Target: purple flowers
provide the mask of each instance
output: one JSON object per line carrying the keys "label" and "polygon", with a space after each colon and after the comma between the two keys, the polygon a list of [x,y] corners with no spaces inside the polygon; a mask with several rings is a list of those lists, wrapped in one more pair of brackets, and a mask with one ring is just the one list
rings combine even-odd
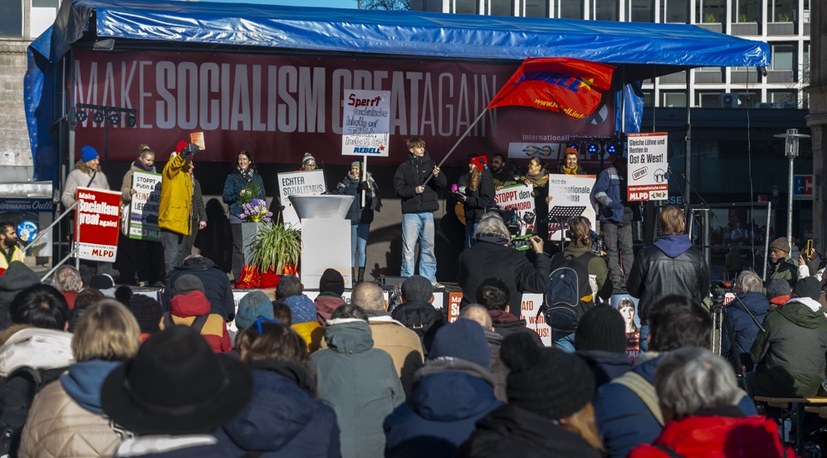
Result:
{"label": "purple flowers", "polygon": [[271,222],[272,212],[268,211],[268,207],[266,201],[262,199],[254,198],[249,202],[241,204],[242,212],[236,216],[246,222],[264,222],[268,223]]}

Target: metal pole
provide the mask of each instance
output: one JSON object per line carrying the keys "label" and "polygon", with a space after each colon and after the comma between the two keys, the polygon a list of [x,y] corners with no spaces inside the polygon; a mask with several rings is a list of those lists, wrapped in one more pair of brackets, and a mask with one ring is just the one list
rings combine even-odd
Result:
{"label": "metal pole", "polygon": [[787,229],[786,234],[788,242],[792,245],[792,226],[793,204],[793,192],[794,170],[794,161],[795,157],[791,155],[788,155],[789,161],[788,186],[787,219]]}
{"label": "metal pole", "polygon": [[767,278],[768,257],[769,245],[770,224],[771,220],[772,208],[772,203],[771,201],[767,203],[767,215],[766,228],[764,236],[765,241],[764,246],[763,264],[764,264],[762,280],[766,282]]}
{"label": "metal pole", "polygon": [[703,238],[702,238],[704,258],[707,266],[711,266],[711,254],[710,217],[710,209],[706,208],[702,210],[703,212]]}
{"label": "metal pole", "polygon": [[787,239],[792,245],[792,225],[793,203],[794,160],[799,155],[799,138],[809,138],[809,135],[799,134],[797,129],[787,129],[786,133],[773,135],[775,138],[785,138],[785,154],[789,160],[788,190]]}
{"label": "metal pole", "polygon": [[685,194],[684,199],[687,206],[691,204],[691,152],[691,143],[692,133],[691,118],[690,81],[690,70],[686,70],[686,80],[687,84],[686,91],[686,121],[685,152]]}

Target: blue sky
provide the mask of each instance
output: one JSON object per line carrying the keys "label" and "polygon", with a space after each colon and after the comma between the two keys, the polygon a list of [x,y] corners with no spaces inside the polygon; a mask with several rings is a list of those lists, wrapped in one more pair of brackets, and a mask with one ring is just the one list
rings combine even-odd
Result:
{"label": "blue sky", "polygon": [[[240,0],[241,3],[246,3],[280,5],[297,6],[320,7],[351,8],[356,8],[357,4],[357,0]],[[204,1],[227,1],[225,0],[201,0]]]}

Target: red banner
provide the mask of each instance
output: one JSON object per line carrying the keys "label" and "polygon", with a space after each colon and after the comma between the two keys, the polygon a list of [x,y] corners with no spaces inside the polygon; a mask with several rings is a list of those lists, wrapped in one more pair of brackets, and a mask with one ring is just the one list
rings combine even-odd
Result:
{"label": "red banner", "polygon": [[[430,156],[439,161],[514,71],[513,64],[380,58],[355,55],[351,57],[193,52],[142,52],[104,53],[79,49],[75,51],[66,103],[135,109],[134,127],[129,127],[127,116],[95,122],[95,109],[86,109],[86,119],[77,118],[76,145],[92,145],[102,153],[102,160],[132,161],[137,157],[139,144],[148,143],[158,154],[158,161],[165,161],[178,140],[189,138],[190,133],[203,131],[206,149],[197,160],[232,162],[241,149],[251,151],[256,162],[299,165],[304,152],[311,152],[320,164],[349,164],[353,158],[341,156],[342,101],[346,89],[391,91],[389,158],[371,158],[373,165],[397,165],[408,155],[404,140],[415,135],[425,139]],[[454,154],[446,165],[463,165],[466,153],[519,151],[567,142],[570,137],[608,137],[614,132],[614,97],[608,97],[594,116],[576,120],[556,113],[519,107],[506,110],[490,110],[463,141],[459,154]]]}
{"label": "red banner", "polygon": [[568,58],[539,58],[537,59],[526,59],[487,106],[487,108],[506,106],[522,106],[558,112],[575,119],[583,119],[594,113],[601,103],[603,96],[610,88],[614,66]]}
{"label": "red banner", "polygon": [[119,234],[121,193],[116,191],[112,191],[78,187],[75,198],[79,202],[75,212],[75,240],[78,250],[78,256],[82,259],[99,261],[114,262],[116,257]]}

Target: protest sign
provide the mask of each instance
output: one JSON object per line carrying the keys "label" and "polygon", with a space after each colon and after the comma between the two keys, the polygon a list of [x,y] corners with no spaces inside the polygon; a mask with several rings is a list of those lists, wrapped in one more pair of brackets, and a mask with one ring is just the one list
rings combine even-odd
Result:
{"label": "protest sign", "polygon": [[322,195],[326,190],[324,175],[322,170],[314,170],[312,171],[307,171],[285,172],[277,174],[277,178],[279,186],[279,194],[281,205],[285,208],[282,212],[282,221],[285,226],[290,226],[297,229],[301,228],[300,220],[288,197],[291,195]]}
{"label": "protest sign", "polygon": [[388,147],[390,130],[390,91],[347,90],[343,92],[344,98],[343,103],[344,107],[342,121],[342,155],[349,155],[383,157],[389,157]]}
{"label": "protest sign", "polygon": [[668,200],[668,134],[663,132],[628,134],[627,201],[632,202],[664,200]]}
{"label": "protest sign", "polygon": [[596,218],[595,211],[590,202],[590,194],[596,179],[595,175],[579,175],[549,174],[549,195],[551,199],[549,203],[549,240],[559,241],[563,240],[569,219],[575,216],[582,216],[590,220],[592,230],[596,230]]}
{"label": "protest sign", "polygon": [[119,235],[121,192],[78,187],[76,194],[77,206],[75,212],[75,230],[74,239],[78,251],[77,255],[80,259],[111,262],[115,262]]}
{"label": "protest sign", "polygon": [[531,194],[533,189],[530,185],[522,184],[507,186],[496,191],[495,202],[501,210],[509,210],[513,209],[515,212],[516,221],[505,221],[506,225],[512,226],[515,223],[519,225],[519,233],[514,235],[524,235],[529,232],[534,233],[537,216],[535,211],[534,198]]}
{"label": "protest sign", "polygon": [[127,234],[131,239],[160,241],[160,229],[158,224],[161,184],[162,175],[155,173],[135,171],[132,178],[132,187],[136,192],[132,197],[129,209],[128,230]]}

